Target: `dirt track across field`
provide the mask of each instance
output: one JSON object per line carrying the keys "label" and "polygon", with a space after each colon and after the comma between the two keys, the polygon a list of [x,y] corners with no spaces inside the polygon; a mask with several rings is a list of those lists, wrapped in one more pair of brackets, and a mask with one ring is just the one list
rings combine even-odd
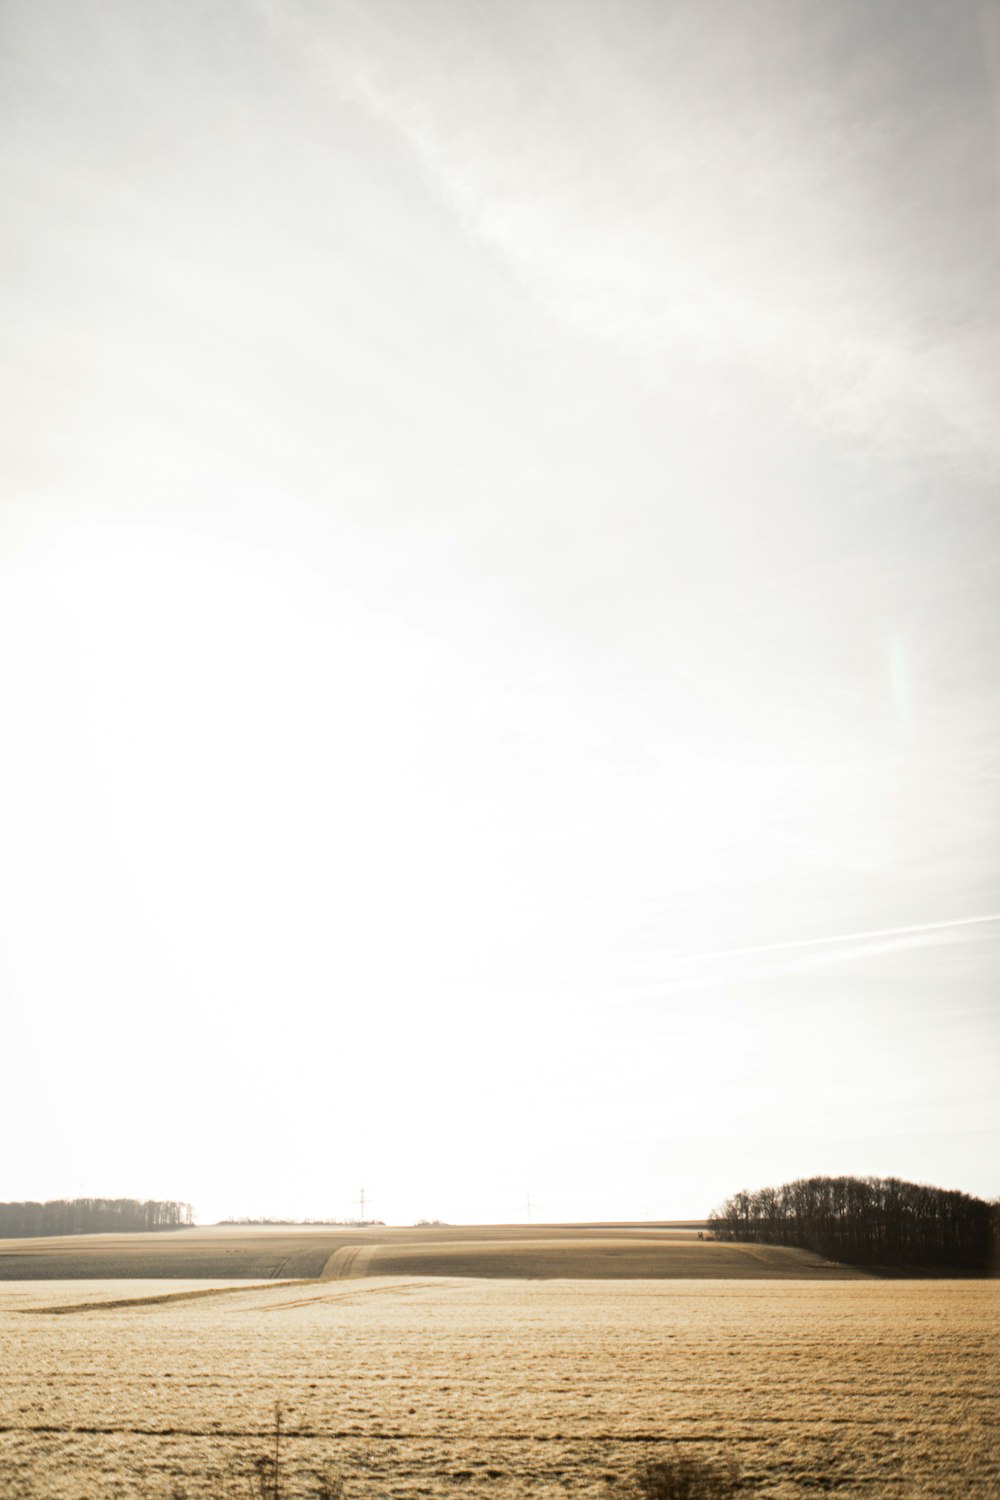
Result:
{"label": "dirt track across field", "polygon": [[380,1247],[375,1244],[342,1247],[334,1252],[324,1266],[320,1280],[358,1279],[373,1274],[369,1269],[372,1259],[378,1252]]}
{"label": "dirt track across field", "polygon": [[858,1279],[866,1273],[830,1263],[811,1253],[788,1248],[722,1243],[699,1237],[696,1227],[644,1224],[415,1227],[267,1226],[215,1226],[160,1233],[100,1235],[0,1241],[0,1281],[129,1279],[238,1280],[337,1280],[376,1276],[435,1276],[516,1279],[703,1279],[708,1278],[822,1280]]}

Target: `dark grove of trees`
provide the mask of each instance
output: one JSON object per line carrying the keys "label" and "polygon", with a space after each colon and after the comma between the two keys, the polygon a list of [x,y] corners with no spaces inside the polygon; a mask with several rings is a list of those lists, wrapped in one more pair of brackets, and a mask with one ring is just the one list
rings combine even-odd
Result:
{"label": "dark grove of trees", "polygon": [[803,1179],[753,1192],[739,1191],[710,1215],[709,1223],[717,1238],[795,1246],[846,1262],[899,1267],[942,1267],[983,1270],[995,1268],[1000,1238],[1000,1200],[990,1203],[963,1193],[893,1179],[844,1177]]}
{"label": "dark grove of trees", "polygon": [[183,1228],[193,1224],[193,1210],[190,1204],[171,1201],[82,1198],[41,1202],[0,1203],[0,1238],[28,1237],[113,1232],[135,1232]]}

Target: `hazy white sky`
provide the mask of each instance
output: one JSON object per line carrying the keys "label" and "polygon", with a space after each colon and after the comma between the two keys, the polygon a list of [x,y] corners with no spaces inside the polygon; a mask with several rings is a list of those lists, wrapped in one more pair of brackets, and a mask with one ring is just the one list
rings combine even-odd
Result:
{"label": "hazy white sky", "polygon": [[0,978],[5,1044],[0,1199],[86,1193],[189,1197],[203,1218],[230,1213],[351,1214],[362,1181],[382,1218],[520,1219],[530,1189],[536,1218],[700,1215],[733,1189],[815,1172],[877,1172],[998,1194],[1000,919],[1000,882],[1000,524],[997,10],[968,0],[757,0],[506,0],[493,6],[452,0],[7,0],[0,11],[2,437],[0,460]]}

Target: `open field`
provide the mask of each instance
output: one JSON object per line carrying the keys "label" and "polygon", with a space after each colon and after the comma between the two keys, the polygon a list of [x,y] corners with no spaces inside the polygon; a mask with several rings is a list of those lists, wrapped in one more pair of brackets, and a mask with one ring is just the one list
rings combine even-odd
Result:
{"label": "open field", "polygon": [[252,1280],[391,1275],[610,1279],[709,1278],[857,1279],[866,1273],[830,1263],[809,1252],[787,1248],[702,1240],[693,1226],[605,1225],[474,1226],[423,1228],[292,1226],[286,1227],[218,1226],[160,1233],[96,1235],[0,1240],[0,1281],[21,1280],[125,1278],[246,1279]]}
{"label": "open field", "polygon": [[433,1496],[604,1496],[609,1480],[676,1439],[693,1453],[733,1450],[761,1496],[784,1497],[837,1489],[849,1496],[985,1497],[1000,1494],[999,1282],[984,1281],[629,1280],[625,1281],[485,1280],[393,1276],[287,1285],[121,1282],[9,1283],[0,1290],[0,1493],[72,1500],[131,1495],[220,1494],[228,1467],[238,1472],[267,1450],[275,1400],[283,1406],[289,1496],[313,1494],[307,1477],[328,1464],[344,1475],[347,1498]]}

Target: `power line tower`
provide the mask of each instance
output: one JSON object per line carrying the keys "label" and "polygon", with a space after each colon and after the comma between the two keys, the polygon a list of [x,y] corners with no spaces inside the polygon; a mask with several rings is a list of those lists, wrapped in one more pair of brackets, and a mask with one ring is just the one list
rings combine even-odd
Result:
{"label": "power line tower", "polygon": [[365,1212],[367,1199],[364,1185],[360,1189],[358,1197],[354,1201],[359,1207],[359,1222],[363,1224],[366,1222]]}

